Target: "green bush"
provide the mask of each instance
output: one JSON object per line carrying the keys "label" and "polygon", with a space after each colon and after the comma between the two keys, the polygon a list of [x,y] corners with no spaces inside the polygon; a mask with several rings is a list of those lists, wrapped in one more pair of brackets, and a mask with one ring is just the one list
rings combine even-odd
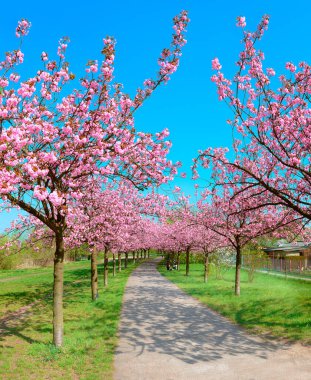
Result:
{"label": "green bush", "polygon": [[0,269],[5,270],[15,269],[17,265],[17,258],[13,256],[8,256],[3,253],[3,251],[0,251]]}

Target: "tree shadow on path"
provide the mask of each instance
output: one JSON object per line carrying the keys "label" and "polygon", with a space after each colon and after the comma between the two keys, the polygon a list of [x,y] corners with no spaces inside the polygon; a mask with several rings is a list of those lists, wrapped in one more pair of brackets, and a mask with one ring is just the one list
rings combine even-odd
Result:
{"label": "tree shadow on path", "polygon": [[156,266],[157,262],[151,261],[143,264],[134,271],[128,283],[122,314],[122,321],[119,332],[121,338],[127,343],[120,346],[116,353],[120,354],[135,350],[137,357],[146,351],[170,355],[189,364],[201,362],[208,362],[220,359],[225,355],[236,356],[243,354],[251,355],[265,359],[270,352],[276,351],[279,347],[276,343],[265,341],[257,337],[250,336],[243,330],[201,304],[196,300],[187,295],[158,273]]}

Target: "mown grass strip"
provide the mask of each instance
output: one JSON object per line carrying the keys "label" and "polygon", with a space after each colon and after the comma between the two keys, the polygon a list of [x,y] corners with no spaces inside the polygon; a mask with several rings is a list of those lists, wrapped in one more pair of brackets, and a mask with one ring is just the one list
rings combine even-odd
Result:
{"label": "mown grass strip", "polygon": [[304,281],[286,279],[259,273],[255,274],[254,283],[247,282],[247,273],[243,270],[241,286],[241,297],[234,296],[234,270],[230,269],[224,275],[223,280],[216,279],[212,272],[207,283],[203,283],[203,264],[192,264],[190,268],[190,277],[185,277],[185,266],[181,265],[180,271],[167,271],[163,263],[159,267],[159,271],[183,290],[226,317],[253,332],[294,341],[300,341],[307,344],[311,344],[311,300],[310,295],[311,283]]}
{"label": "mown grass strip", "polygon": [[[0,324],[1,331],[0,378],[9,379],[108,379],[112,378],[113,356],[117,341],[116,335],[118,326],[123,294],[127,279],[131,272],[137,265],[130,264],[128,269],[124,270],[115,277],[110,276],[108,288],[103,289],[103,280],[102,265],[99,266],[99,290],[100,298],[92,303],[90,295],[90,262],[80,263],[65,265],[64,305],[65,313],[65,343],[63,349],[57,349],[51,344],[52,332],[52,285],[53,277],[51,268],[27,272],[18,272],[19,279],[1,283],[1,288],[0,318],[14,312],[18,314],[15,320]],[[20,308],[37,300],[32,309],[18,315]]]}

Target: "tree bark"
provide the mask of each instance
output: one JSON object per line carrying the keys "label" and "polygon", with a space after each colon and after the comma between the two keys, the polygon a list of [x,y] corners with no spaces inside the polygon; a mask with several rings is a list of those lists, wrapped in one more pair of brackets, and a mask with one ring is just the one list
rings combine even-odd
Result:
{"label": "tree bark", "polygon": [[53,344],[57,347],[61,347],[63,344],[63,284],[64,262],[64,249],[63,232],[55,234],[56,243],[56,247],[54,259],[54,273],[53,296]]}
{"label": "tree bark", "polygon": [[124,262],[125,266],[124,264],[126,270],[127,266],[128,266],[128,254],[126,251],[125,256],[125,264]]}
{"label": "tree bark", "polygon": [[150,249],[148,249],[147,252],[147,257],[150,258]]}
{"label": "tree bark", "polygon": [[92,300],[96,300],[98,297],[98,279],[97,260],[97,252],[95,247],[94,247],[92,252],[91,253],[91,286]]}
{"label": "tree bark", "polygon": [[134,250],[133,252],[133,263],[137,262],[136,261],[136,255]]}
{"label": "tree bark", "polygon": [[235,294],[236,296],[240,296],[240,281],[241,263],[241,247],[239,246],[237,246],[236,251],[236,264],[235,281]]}
{"label": "tree bark", "polygon": [[118,253],[118,272],[121,272],[122,266],[122,264],[121,253]]}
{"label": "tree bark", "polygon": [[177,255],[177,269],[179,272],[180,268],[180,252],[178,252]]}
{"label": "tree bark", "polygon": [[170,270],[171,266],[170,257],[170,253],[167,253],[166,262],[166,269],[169,270]]}
{"label": "tree bark", "polygon": [[104,286],[106,287],[108,284],[108,250],[109,249],[105,248],[104,253]]}
{"label": "tree bark", "polygon": [[187,247],[186,254],[186,276],[190,275],[189,274],[189,270],[190,266],[189,261],[190,263],[190,251]]}
{"label": "tree bark", "polygon": [[205,253],[205,257],[204,270],[204,281],[206,284],[208,280],[208,276],[209,262],[209,253]]}
{"label": "tree bark", "polygon": [[116,276],[116,260],[115,253],[113,253],[113,276]]}

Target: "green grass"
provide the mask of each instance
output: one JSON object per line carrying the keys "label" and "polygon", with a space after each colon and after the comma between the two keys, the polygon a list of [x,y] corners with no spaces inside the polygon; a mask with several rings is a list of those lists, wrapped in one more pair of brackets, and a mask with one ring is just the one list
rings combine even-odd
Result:
{"label": "green grass", "polygon": [[288,273],[278,271],[276,270],[272,270],[262,269],[262,271],[268,273],[276,275],[280,277],[281,276],[289,278],[292,277],[297,277],[303,279],[311,279],[311,273],[308,269],[308,271],[301,272],[297,271],[286,272]]}
{"label": "green grass", "polygon": [[32,303],[37,302],[22,317],[18,314],[14,315],[11,321],[4,324],[0,322],[0,378],[7,379],[60,379],[64,380],[79,379],[112,379],[113,356],[117,341],[116,336],[125,285],[129,274],[135,266],[130,264],[128,269],[124,270],[115,277],[109,276],[109,284],[107,288],[103,289],[102,265],[99,266],[99,299],[93,303],[90,298],[90,261],[65,264],[64,311],[65,326],[64,345],[62,349],[57,349],[51,344],[52,334],[52,283],[53,279],[52,268],[1,271],[0,282],[0,319],[11,315],[15,312],[19,313],[21,308]]}
{"label": "green grass", "polygon": [[183,290],[226,317],[252,332],[293,341],[300,341],[307,344],[311,344],[311,283],[305,281],[285,279],[256,272],[253,284],[247,281],[247,273],[242,270],[241,289],[241,297],[234,296],[234,269],[229,269],[222,280],[217,280],[212,272],[207,283],[203,283],[203,264],[191,264],[190,269],[190,276],[186,278],[184,264],[179,271],[167,271],[163,263],[159,267],[159,271]]}

